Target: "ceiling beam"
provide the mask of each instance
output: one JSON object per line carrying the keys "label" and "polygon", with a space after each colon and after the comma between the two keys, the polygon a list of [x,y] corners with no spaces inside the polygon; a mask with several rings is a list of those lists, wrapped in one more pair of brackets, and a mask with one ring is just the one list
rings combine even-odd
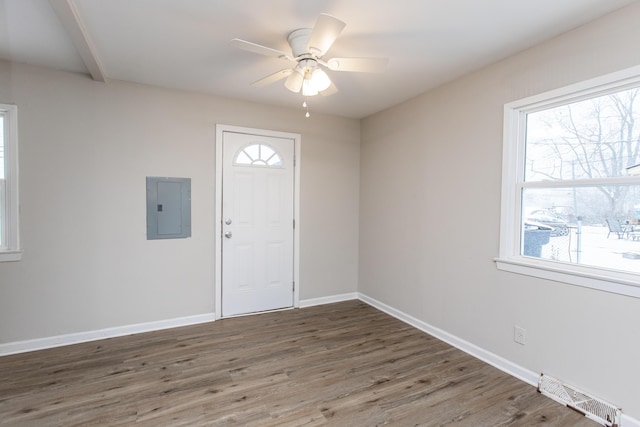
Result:
{"label": "ceiling beam", "polygon": [[106,76],[95,47],[73,0],[48,0],[66,30],[89,72],[91,76],[95,81],[106,82]]}

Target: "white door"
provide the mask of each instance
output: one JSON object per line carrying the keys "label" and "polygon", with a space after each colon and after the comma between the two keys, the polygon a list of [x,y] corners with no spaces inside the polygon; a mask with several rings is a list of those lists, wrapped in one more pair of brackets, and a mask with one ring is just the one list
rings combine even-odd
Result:
{"label": "white door", "polygon": [[293,307],[294,285],[293,261],[294,227],[294,143],[292,139],[238,133],[224,131],[222,149],[223,154],[222,179],[222,316],[230,316],[283,308]]}

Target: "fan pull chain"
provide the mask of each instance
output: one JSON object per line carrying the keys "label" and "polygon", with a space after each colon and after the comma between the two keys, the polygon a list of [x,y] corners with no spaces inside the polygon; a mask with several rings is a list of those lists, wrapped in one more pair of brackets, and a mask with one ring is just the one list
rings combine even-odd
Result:
{"label": "fan pull chain", "polygon": [[308,118],[310,117],[310,114],[308,108],[308,101],[307,103],[308,98],[306,98],[302,105],[305,109],[306,107],[306,112],[305,117]]}

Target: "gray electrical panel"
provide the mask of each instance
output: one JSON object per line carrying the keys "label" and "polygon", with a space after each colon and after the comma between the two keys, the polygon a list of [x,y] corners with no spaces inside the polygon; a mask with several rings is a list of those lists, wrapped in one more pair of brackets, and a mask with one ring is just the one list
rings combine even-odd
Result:
{"label": "gray electrical panel", "polygon": [[151,177],[146,177],[147,206],[147,240],[162,239],[184,238],[191,237],[191,178]]}

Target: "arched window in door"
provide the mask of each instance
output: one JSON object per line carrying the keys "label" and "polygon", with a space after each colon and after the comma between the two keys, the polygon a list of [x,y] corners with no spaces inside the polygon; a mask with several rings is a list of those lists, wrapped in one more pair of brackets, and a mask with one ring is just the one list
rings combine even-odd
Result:
{"label": "arched window in door", "polygon": [[245,147],[237,153],[233,161],[233,166],[247,166],[268,167],[279,168],[283,167],[282,157],[271,147],[265,144],[253,144]]}

